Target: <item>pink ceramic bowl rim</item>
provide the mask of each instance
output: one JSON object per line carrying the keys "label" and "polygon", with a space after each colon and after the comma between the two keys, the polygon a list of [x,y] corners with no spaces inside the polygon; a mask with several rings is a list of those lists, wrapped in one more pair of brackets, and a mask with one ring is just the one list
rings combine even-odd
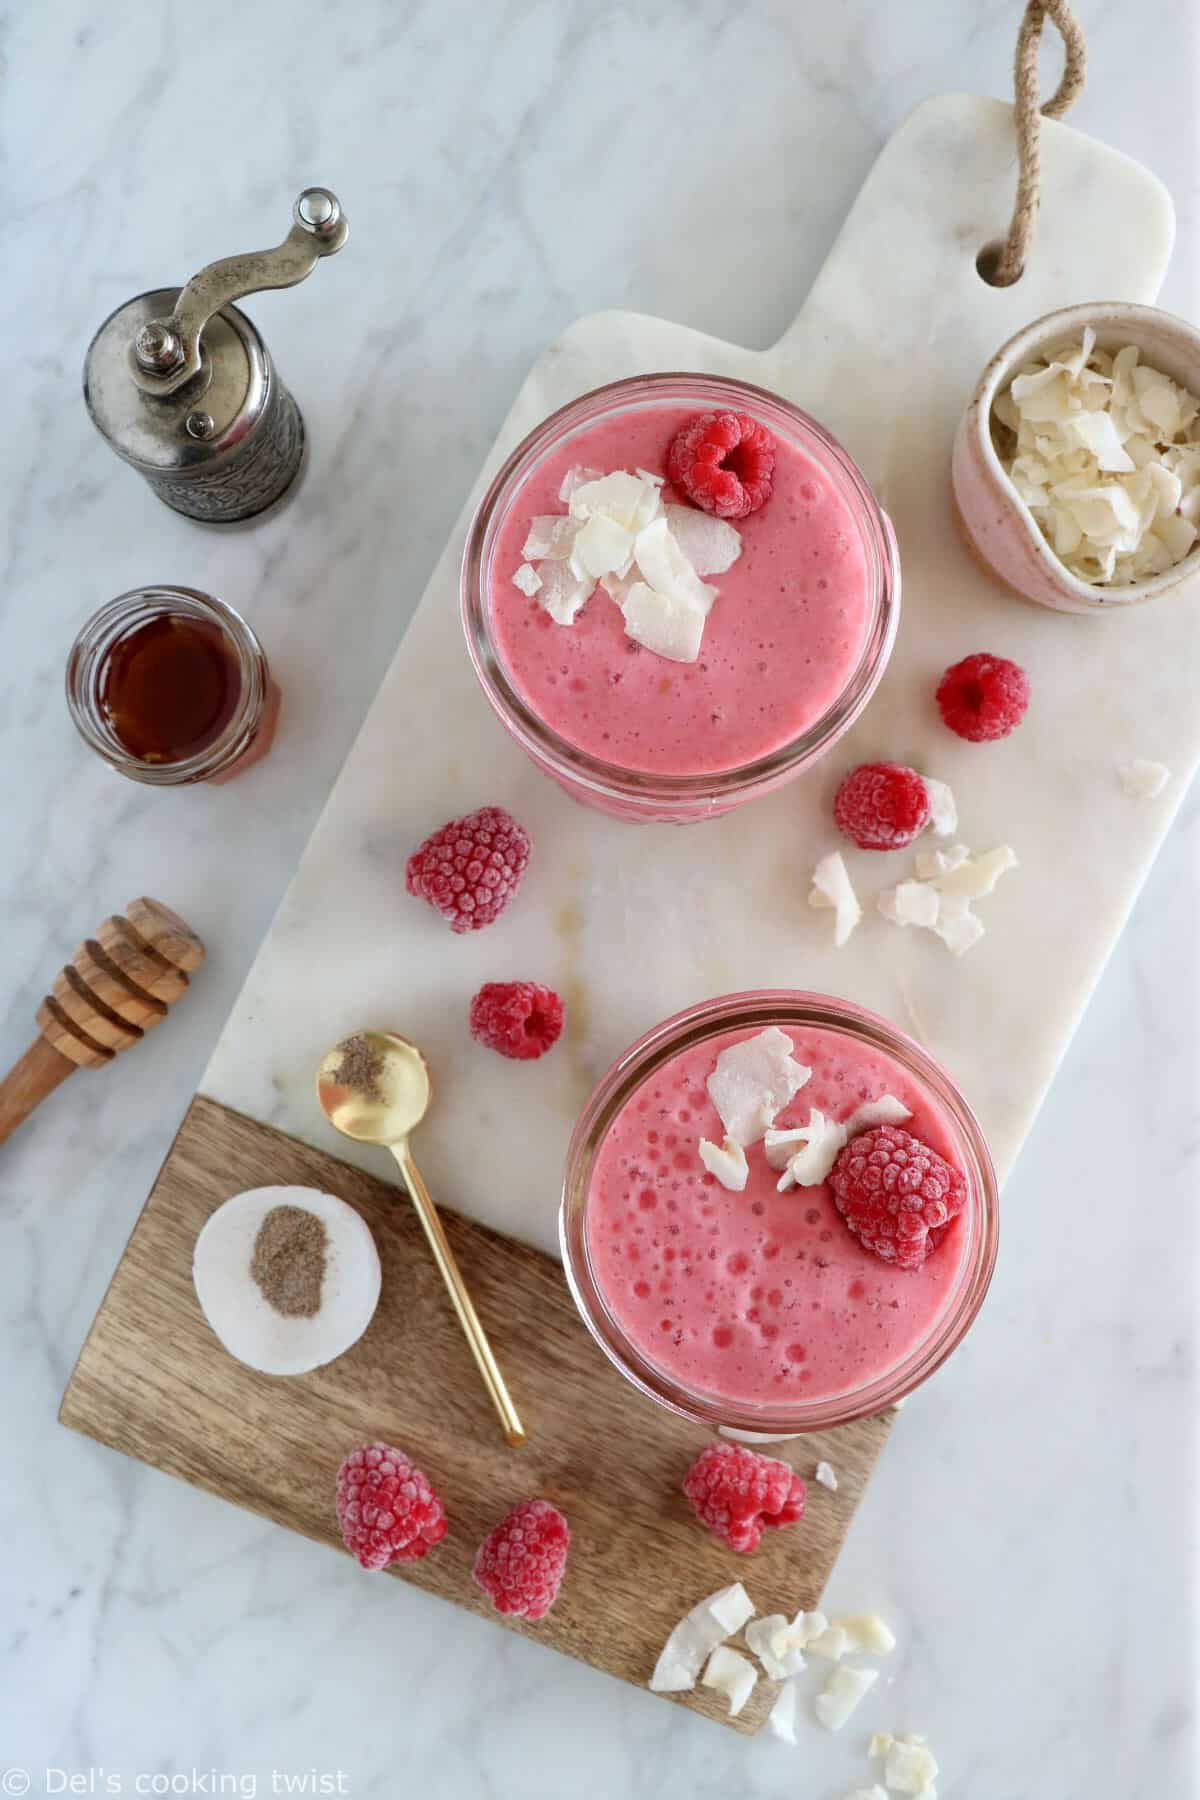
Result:
{"label": "pink ceramic bowl rim", "polygon": [[[980,1123],[951,1077],[917,1042],[882,1017],[852,1003],[826,995],[794,990],[754,990],[703,1001],[663,1021],[633,1043],[602,1077],[579,1117],[568,1148],[560,1212],[560,1243],[568,1285],[582,1320],[609,1361],[641,1394],[676,1413],[718,1430],[783,1437],[832,1428],[893,1406],[936,1371],[958,1345],[978,1314],[992,1277],[998,1248],[998,1183]],[[891,1055],[932,1093],[952,1129],[970,1188],[969,1235],[955,1292],[923,1341],[894,1367],[849,1393],[805,1404],[792,1401],[775,1405],[731,1401],[681,1385],[635,1348],[610,1311],[593,1271],[586,1235],[586,1212],[592,1165],[603,1138],[621,1108],[643,1082],[684,1049],[725,1032],[769,1027],[819,1027],[841,1032]]]}
{"label": "pink ceramic bowl rim", "polygon": [[1176,586],[1200,568],[1200,543],[1176,566],[1144,581],[1108,588],[1089,583],[1074,575],[1060,560],[1003,467],[992,440],[991,415],[996,396],[1020,365],[1050,343],[1093,329],[1101,349],[1132,343],[1164,363],[1164,371],[1195,394],[1200,395],[1200,332],[1184,320],[1160,309],[1133,303],[1083,303],[1044,315],[1011,337],[988,362],[968,406],[966,420],[976,451],[1008,502],[1033,551],[1054,584],[1082,610],[1111,612],[1150,600]]}
{"label": "pink ceramic bowl rim", "polygon": [[[766,792],[792,777],[832,746],[861,715],[884,672],[894,643],[900,608],[900,569],[893,531],[867,480],[849,454],[820,423],[778,395],[735,378],[687,372],[666,372],[630,377],[590,390],[546,417],[508,456],[479,504],[467,534],[461,574],[461,610],[469,654],[481,687],[497,716],[536,763],[561,782],[635,815],[660,816],[664,806],[677,819],[698,818]],[[768,754],[732,769],[692,776],[633,771],[585,752],[548,727],[523,700],[503,665],[491,636],[487,591],[491,553],[507,509],[526,477],[571,428],[625,408],[658,401],[747,410],[775,429],[788,431],[836,483],[854,512],[873,574],[876,603],[859,662],[840,697],[804,734]]]}

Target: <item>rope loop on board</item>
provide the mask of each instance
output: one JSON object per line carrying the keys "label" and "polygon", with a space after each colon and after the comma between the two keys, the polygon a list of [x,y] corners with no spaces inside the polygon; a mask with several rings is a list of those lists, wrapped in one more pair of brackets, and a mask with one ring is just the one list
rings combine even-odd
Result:
{"label": "rope loop on board", "polygon": [[[985,277],[994,286],[1009,286],[1022,275],[1037,220],[1041,181],[1041,117],[1061,118],[1082,92],[1086,80],[1087,52],[1083,31],[1067,0],[1029,0],[1022,20],[1015,55],[1015,112],[1019,175],[1014,211],[1006,237],[997,249]],[[1037,62],[1044,22],[1048,16],[1062,37],[1065,55],[1063,74],[1052,98],[1039,105]]]}

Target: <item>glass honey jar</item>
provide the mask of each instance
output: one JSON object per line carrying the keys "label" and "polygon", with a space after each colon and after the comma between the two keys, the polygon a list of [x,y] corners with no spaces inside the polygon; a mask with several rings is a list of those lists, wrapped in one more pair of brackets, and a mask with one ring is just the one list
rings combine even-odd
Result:
{"label": "glass honey jar", "polygon": [[281,699],[261,645],[248,623],[227,603],[196,590],[155,584],[123,593],[93,615],[78,635],[67,660],[66,691],[70,714],[84,741],[118,772],[146,784],[164,786],[229,780],[263,757],[273,741]]}

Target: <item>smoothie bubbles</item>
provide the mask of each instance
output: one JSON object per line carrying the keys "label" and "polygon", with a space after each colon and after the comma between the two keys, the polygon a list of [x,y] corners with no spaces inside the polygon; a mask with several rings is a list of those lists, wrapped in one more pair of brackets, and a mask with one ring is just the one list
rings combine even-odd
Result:
{"label": "smoothie bubbles", "polygon": [[468,647],[484,692],[501,721],[537,764],[575,797],[624,817],[681,821],[709,817],[782,784],[828,750],[861,713],[882,675],[894,638],[901,592],[892,529],[861,473],[836,441],[799,409],[747,383],[676,373],[634,378],[596,390],[553,415],[526,438],[501,469],[472,521],[463,562],[462,601]]}
{"label": "smoothie bubbles", "polygon": [[825,996],[768,990],[704,1002],[647,1033],[605,1075],[580,1117],[568,1152],[560,1233],[568,1279],[583,1320],[613,1365],[649,1398],[711,1427],[783,1436],[840,1424],[892,1405],[932,1373],[959,1342],[982,1304],[997,1253],[997,1193],[994,1171],[977,1121],[947,1074],[919,1046],[878,1016]]}

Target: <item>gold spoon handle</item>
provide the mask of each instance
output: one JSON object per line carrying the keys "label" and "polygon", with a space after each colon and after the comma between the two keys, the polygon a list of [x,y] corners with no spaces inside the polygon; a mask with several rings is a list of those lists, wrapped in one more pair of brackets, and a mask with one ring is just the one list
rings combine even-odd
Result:
{"label": "gold spoon handle", "polygon": [[405,1143],[398,1143],[390,1146],[467,1340],[501,1422],[507,1442],[514,1447],[523,1444],[526,1435],[482,1325],[458,1267],[434,1203]]}

